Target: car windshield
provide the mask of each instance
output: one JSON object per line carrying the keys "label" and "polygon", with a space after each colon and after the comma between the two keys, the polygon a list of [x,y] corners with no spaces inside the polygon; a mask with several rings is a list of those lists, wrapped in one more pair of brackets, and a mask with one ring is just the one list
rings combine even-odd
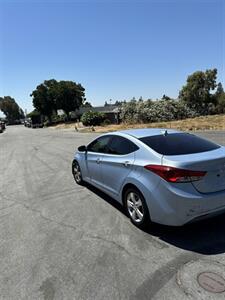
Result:
{"label": "car windshield", "polygon": [[220,146],[212,142],[189,133],[171,133],[173,134],[162,135],[164,134],[159,135],[143,137],[138,140],[140,140],[151,148],[158,153],[164,155],[181,155],[199,153],[214,150],[220,148]]}

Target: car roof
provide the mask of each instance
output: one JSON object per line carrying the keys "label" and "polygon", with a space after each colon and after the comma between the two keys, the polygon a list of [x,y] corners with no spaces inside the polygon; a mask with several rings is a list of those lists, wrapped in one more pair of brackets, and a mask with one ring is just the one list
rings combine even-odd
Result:
{"label": "car roof", "polygon": [[120,131],[119,132],[123,134],[127,134],[132,136],[136,138],[142,138],[144,137],[157,135],[164,134],[166,130],[168,134],[171,133],[178,133],[181,131],[171,129],[163,128],[142,128],[140,129],[132,129]]}

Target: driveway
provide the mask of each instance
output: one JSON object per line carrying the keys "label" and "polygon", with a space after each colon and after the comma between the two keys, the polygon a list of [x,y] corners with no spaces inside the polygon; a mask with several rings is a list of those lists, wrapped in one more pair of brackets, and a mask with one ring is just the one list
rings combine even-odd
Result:
{"label": "driveway", "polygon": [[[144,232],[133,226],[125,215],[121,206],[104,194],[90,186],[82,187],[75,184],[71,174],[71,163],[74,151],[78,145],[86,144],[95,137],[96,133],[77,133],[70,130],[38,129],[29,129],[22,126],[9,126],[5,132],[0,135],[0,166],[1,170],[0,185],[0,299],[86,299],[167,299],[225,299],[225,282],[222,277],[225,277],[225,215],[209,220],[180,228],[173,228],[155,225]],[[197,133],[225,145],[225,132],[211,132]]]}

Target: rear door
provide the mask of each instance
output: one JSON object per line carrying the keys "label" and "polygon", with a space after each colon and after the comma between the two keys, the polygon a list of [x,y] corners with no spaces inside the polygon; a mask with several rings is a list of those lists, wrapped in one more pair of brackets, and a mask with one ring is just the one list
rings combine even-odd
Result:
{"label": "rear door", "polygon": [[122,185],[126,178],[132,170],[135,158],[135,151],[139,149],[134,143],[127,139],[121,136],[116,136],[116,135],[112,137],[109,147],[108,153],[103,154],[101,162],[102,168],[102,175],[104,187],[107,191],[114,194],[118,194]]}

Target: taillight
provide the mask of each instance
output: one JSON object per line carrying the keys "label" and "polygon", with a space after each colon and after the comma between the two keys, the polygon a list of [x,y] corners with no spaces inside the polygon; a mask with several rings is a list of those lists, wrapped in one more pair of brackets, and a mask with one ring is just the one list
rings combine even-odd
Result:
{"label": "taillight", "polygon": [[194,171],[182,169],[180,169],[168,166],[156,165],[146,165],[144,168],[151,171],[155,173],[167,181],[170,182],[178,183],[183,182],[188,182],[197,181],[203,178],[207,172],[203,171]]}

